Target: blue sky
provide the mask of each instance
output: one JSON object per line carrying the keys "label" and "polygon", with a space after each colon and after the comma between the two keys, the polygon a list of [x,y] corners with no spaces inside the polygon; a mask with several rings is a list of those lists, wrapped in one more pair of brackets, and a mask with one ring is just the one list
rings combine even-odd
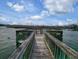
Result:
{"label": "blue sky", "polygon": [[31,24],[36,25],[67,25],[73,23],[77,23],[78,17],[77,12],[78,14],[78,4],[77,0],[0,0],[0,23],[2,23],[7,24],[5,23],[12,24],[16,24],[29,25],[33,25]]}

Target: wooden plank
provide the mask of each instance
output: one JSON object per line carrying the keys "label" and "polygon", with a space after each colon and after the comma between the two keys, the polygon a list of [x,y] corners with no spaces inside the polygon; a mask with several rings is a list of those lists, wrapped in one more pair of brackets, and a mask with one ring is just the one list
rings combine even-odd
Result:
{"label": "wooden plank", "polygon": [[42,34],[36,34],[35,37],[35,41],[34,46],[32,50],[31,58],[29,59],[52,59],[51,55],[45,44],[44,39],[44,35]]}

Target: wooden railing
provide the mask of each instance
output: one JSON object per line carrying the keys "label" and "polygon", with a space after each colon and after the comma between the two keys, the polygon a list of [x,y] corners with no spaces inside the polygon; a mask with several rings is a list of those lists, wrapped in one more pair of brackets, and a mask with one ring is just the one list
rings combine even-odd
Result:
{"label": "wooden railing", "polygon": [[[8,59],[23,59],[23,58],[25,51],[28,56],[28,53],[26,51],[26,50],[30,48],[28,48],[30,44],[31,42],[32,44],[34,37],[34,32],[28,37],[29,38],[25,40],[17,49],[13,52],[11,56],[10,55]],[[27,57],[27,59],[28,59],[28,58]]]}
{"label": "wooden railing", "polygon": [[56,59],[78,59],[78,53],[74,50],[62,42],[60,41],[59,40],[48,33],[46,32],[44,32],[45,36],[46,36],[46,40],[50,47],[51,51],[55,58]]}

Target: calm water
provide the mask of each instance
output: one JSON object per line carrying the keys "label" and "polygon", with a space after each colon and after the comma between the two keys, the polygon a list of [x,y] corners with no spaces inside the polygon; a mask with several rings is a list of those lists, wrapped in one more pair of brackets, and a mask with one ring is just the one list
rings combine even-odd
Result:
{"label": "calm water", "polygon": [[0,28],[0,59],[8,59],[8,58],[12,53],[15,49],[16,47],[16,33],[14,29],[8,28]]}
{"label": "calm water", "polygon": [[72,48],[77,51],[78,51],[78,31],[63,31],[63,42],[65,43]]}

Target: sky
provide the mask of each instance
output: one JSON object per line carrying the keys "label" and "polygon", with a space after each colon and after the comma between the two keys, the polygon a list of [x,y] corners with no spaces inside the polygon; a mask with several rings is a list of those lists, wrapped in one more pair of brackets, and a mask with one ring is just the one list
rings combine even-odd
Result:
{"label": "sky", "polygon": [[0,0],[0,24],[14,24],[29,25],[64,25],[73,24],[77,24],[78,16],[78,1],[76,0]]}

